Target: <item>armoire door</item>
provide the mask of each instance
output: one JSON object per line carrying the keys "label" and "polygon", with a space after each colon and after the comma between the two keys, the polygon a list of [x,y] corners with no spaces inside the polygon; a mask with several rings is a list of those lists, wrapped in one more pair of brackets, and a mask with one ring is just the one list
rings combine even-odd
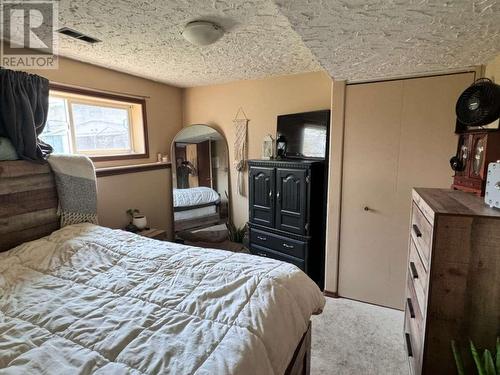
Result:
{"label": "armoire door", "polygon": [[306,233],[307,211],[307,170],[297,169],[276,168],[276,229],[303,235]]}
{"label": "armoire door", "polygon": [[249,172],[249,213],[250,221],[253,223],[270,227],[274,227],[275,221],[274,211],[275,199],[275,169],[266,167],[257,167],[251,166]]}
{"label": "armoire door", "polygon": [[456,118],[454,109],[457,98],[474,80],[473,73],[458,74],[372,83],[347,85],[345,108],[344,161],[343,169],[338,292],[342,296],[371,303],[403,309],[408,247],[408,238],[412,187],[432,187],[451,188],[453,172],[449,166],[449,158],[456,153],[458,138],[454,133]]}

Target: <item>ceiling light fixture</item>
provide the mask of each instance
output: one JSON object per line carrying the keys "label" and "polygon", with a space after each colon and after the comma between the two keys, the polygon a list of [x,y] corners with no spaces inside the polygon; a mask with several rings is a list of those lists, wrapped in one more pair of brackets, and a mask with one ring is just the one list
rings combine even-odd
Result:
{"label": "ceiling light fixture", "polygon": [[199,46],[203,46],[211,44],[215,42],[223,36],[224,30],[218,25],[214,23],[207,21],[194,21],[187,24],[181,34],[186,40],[195,45]]}

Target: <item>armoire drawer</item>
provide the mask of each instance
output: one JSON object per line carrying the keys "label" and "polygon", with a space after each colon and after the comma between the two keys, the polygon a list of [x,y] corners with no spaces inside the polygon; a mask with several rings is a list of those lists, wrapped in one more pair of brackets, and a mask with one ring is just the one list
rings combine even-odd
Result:
{"label": "armoire drawer", "polygon": [[420,210],[417,205],[413,201],[412,208],[411,233],[411,237],[416,245],[417,249],[421,256],[423,262],[426,269],[428,269],[432,244],[432,238],[433,230],[432,226]]}
{"label": "armoire drawer", "polygon": [[303,260],[283,254],[261,246],[251,243],[250,248],[251,253],[255,255],[266,257],[286,262],[293,264],[300,268],[301,270],[306,271],[305,267],[305,263]]}
{"label": "armoire drawer", "polygon": [[258,230],[252,228],[250,231],[250,242],[267,248],[273,250],[304,260],[307,246],[307,242],[300,241],[285,237],[269,233],[269,232]]}

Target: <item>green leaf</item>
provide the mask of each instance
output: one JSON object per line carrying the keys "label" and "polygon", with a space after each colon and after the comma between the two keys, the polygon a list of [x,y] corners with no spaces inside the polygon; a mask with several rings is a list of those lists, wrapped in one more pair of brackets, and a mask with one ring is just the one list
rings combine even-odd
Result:
{"label": "green leaf", "polygon": [[496,369],[497,375],[500,375],[500,337],[497,337],[496,346]]}
{"label": "green leaf", "polygon": [[485,372],[484,366],[482,362],[479,354],[473,342],[470,339],[470,348],[472,356],[476,365],[477,370],[479,375],[487,375],[486,370]]}
{"label": "green leaf", "polygon": [[462,358],[459,350],[454,340],[452,340],[451,343],[452,350],[456,365],[458,375],[465,375],[464,367]]}
{"label": "green leaf", "polygon": [[484,352],[483,357],[483,361],[485,369],[487,375],[496,375],[495,365],[494,364],[492,356],[490,351],[486,349]]}

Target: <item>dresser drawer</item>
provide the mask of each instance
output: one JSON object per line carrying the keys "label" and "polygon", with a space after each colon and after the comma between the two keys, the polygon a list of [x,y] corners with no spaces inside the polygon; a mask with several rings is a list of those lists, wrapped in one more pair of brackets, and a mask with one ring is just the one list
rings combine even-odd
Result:
{"label": "dresser drawer", "polygon": [[424,330],[424,319],[417,302],[411,278],[408,278],[407,291],[407,295],[405,307],[405,336],[410,365],[414,374],[420,374],[421,370]]}
{"label": "dresser drawer", "polygon": [[264,231],[254,229],[250,229],[250,239],[251,243],[259,245],[267,248],[273,250],[298,258],[305,261],[305,255],[307,246],[307,242],[300,241],[277,235]]}
{"label": "dresser drawer", "polygon": [[434,224],[434,220],[435,214],[434,212],[427,203],[422,198],[417,191],[413,190],[412,193],[412,200],[431,224],[432,225]]}
{"label": "dresser drawer", "polygon": [[306,271],[305,267],[305,263],[303,260],[286,255],[272,250],[255,244],[250,244],[250,250],[252,254],[264,257],[268,257],[274,259],[290,263],[295,265],[301,269],[301,270]]}
{"label": "dresser drawer", "polygon": [[415,291],[416,299],[422,312],[426,312],[427,293],[428,273],[425,269],[419,254],[414,243],[412,239],[410,239],[409,266],[408,273],[413,285]]}
{"label": "dresser drawer", "polygon": [[407,315],[405,316],[404,339],[407,353],[410,371],[410,375],[420,375],[422,366],[422,352],[421,354],[422,347],[418,345],[415,339],[414,333]]}
{"label": "dresser drawer", "polygon": [[422,213],[414,201],[412,207],[411,236],[419,252],[423,262],[426,269],[428,269],[432,244],[432,238],[433,230],[432,226]]}
{"label": "dresser drawer", "polygon": [[421,343],[423,339],[423,334],[425,327],[424,315],[417,298],[412,279],[408,276],[407,285],[406,297],[405,306],[405,311],[409,318],[409,320],[415,331],[415,335]]}

